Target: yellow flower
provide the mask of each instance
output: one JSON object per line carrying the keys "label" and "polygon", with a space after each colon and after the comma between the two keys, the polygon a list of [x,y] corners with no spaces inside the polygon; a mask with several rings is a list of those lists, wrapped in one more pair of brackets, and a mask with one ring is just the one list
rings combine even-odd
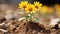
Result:
{"label": "yellow flower", "polygon": [[57,13],[56,14],[59,16],[60,16],[60,10],[55,12]]}
{"label": "yellow flower", "polygon": [[56,13],[59,17],[60,15],[60,5],[59,4],[55,4],[55,6],[54,6],[56,10]]}
{"label": "yellow flower", "polygon": [[37,2],[34,2],[35,7],[38,11],[41,7],[43,5],[41,4],[40,3],[36,1]]}
{"label": "yellow flower", "polygon": [[26,13],[30,13],[35,12],[35,6],[31,4],[29,4],[25,10],[26,10]]}
{"label": "yellow flower", "polygon": [[23,1],[19,3],[19,8],[24,9],[27,7],[28,3],[28,1]]}
{"label": "yellow flower", "polygon": [[59,4],[55,4],[54,7],[56,10],[60,10],[60,5]]}
{"label": "yellow flower", "polygon": [[46,6],[42,6],[41,11],[41,13],[46,13],[48,9],[48,7]]}
{"label": "yellow flower", "polygon": [[48,11],[51,15],[54,11],[54,8],[53,7],[49,7],[48,10]]}

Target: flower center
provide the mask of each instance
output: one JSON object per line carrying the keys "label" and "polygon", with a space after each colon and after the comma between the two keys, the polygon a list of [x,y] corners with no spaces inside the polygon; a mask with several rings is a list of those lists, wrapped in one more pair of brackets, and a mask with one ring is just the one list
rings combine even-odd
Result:
{"label": "flower center", "polygon": [[36,6],[34,7],[38,9],[38,6]]}
{"label": "flower center", "polygon": [[29,8],[29,11],[32,11],[32,8]]}
{"label": "flower center", "polygon": [[26,8],[25,4],[23,7],[24,8]]}

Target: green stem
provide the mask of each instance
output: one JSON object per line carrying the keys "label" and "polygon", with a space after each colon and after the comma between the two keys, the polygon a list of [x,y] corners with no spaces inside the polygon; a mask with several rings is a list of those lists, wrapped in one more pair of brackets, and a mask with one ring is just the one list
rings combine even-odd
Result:
{"label": "green stem", "polygon": [[33,17],[32,13],[31,14],[30,19],[32,22]]}
{"label": "green stem", "polygon": [[27,18],[26,17],[27,15],[24,8],[24,14],[26,15],[24,15],[26,19],[26,22],[28,22]]}

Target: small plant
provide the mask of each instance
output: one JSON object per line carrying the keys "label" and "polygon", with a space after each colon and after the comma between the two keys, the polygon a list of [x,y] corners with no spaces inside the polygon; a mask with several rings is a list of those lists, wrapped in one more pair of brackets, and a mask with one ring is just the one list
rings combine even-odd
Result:
{"label": "small plant", "polygon": [[18,7],[24,11],[24,19],[27,21],[34,21],[39,22],[40,20],[40,19],[36,17],[38,15],[39,11],[42,6],[42,4],[41,3],[36,1],[36,2],[33,3],[35,4],[28,3],[28,1],[24,1],[20,2]]}

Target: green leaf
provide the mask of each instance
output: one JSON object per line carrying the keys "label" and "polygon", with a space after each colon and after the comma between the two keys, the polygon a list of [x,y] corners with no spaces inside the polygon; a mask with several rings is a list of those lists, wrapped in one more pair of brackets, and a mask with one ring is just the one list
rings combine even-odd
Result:
{"label": "green leaf", "polygon": [[29,18],[29,16],[26,16],[26,18]]}
{"label": "green leaf", "polygon": [[35,21],[36,22],[40,22],[40,19],[39,18],[35,18],[34,22]]}

